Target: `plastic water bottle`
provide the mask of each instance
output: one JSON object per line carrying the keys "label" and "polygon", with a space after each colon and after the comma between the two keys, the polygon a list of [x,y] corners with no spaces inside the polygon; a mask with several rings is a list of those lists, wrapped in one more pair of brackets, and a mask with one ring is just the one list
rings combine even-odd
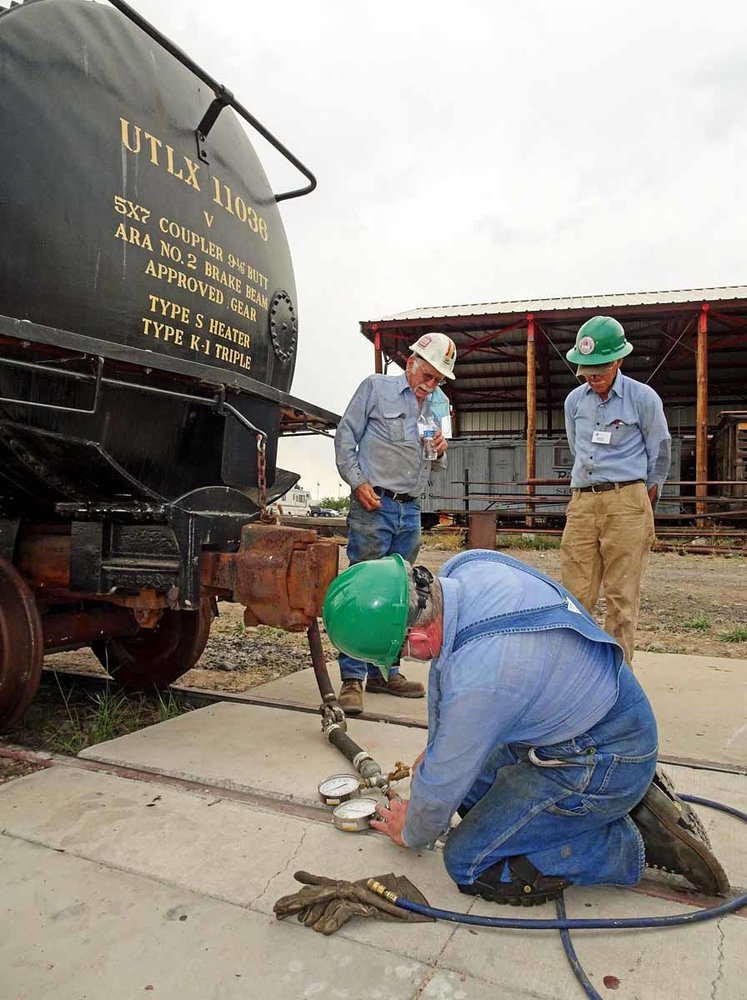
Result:
{"label": "plastic water bottle", "polygon": [[436,426],[432,418],[425,419],[421,416],[418,420],[418,430],[422,439],[423,447],[423,456],[426,461],[435,461],[437,457],[433,443],[436,431]]}

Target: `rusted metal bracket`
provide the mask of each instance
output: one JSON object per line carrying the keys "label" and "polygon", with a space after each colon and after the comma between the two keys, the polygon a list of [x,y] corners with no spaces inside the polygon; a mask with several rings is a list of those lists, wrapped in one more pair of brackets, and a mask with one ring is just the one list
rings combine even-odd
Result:
{"label": "rusted metal bracket", "polygon": [[314,618],[320,617],[325,593],[330,583],[337,573],[338,549],[336,542],[321,541],[313,530],[272,526],[253,523],[243,526],[240,547],[236,553],[216,552],[203,552],[201,559],[201,585],[219,596],[229,596],[245,606],[245,623],[249,626],[264,624],[292,631],[306,631]]}

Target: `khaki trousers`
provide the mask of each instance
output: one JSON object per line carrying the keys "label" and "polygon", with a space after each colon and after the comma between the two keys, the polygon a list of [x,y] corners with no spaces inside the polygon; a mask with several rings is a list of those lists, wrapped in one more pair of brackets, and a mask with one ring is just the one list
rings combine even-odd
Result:
{"label": "khaki trousers", "polygon": [[641,582],[654,536],[653,511],[644,482],[598,493],[573,491],[567,510],[566,523],[561,542],[561,583],[592,614],[602,586],[607,602],[607,609],[604,627],[623,647],[627,663],[632,665],[639,612]]}

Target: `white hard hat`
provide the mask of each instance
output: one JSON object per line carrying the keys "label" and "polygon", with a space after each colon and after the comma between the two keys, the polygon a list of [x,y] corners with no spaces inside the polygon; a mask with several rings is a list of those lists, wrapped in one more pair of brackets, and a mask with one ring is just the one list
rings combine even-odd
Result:
{"label": "white hard hat", "polygon": [[426,361],[441,374],[450,379],[456,379],[453,371],[457,354],[456,347],[452,339],[444,333],[435,332],[422,335],[415,343],[410,346],[410,351]]}

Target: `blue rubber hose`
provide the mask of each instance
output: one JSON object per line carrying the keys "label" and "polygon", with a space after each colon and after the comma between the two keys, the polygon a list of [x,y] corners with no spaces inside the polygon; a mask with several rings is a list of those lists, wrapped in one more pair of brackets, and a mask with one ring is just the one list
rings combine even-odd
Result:
{"label": "blue rubber hose", "polygon": [[[585,973],[577,957],[570,938],[569,930],[636,929],[662,928],[686,925],[719,918],[747,906],[747,892],[735,898],[713,907],[692,911],[687,913],[660,917],[567,919],[562,898],[557,902],[558,917],[554,919],[543,919],[509,918],[481,916],[436,908],[415,903],[400,897],[391,900],[399,907],[430,918],[487,927],[535,930],[560,930],[565,952],[574,974],[590,1000],[602,1000]],[[683,801],[714,808],[747,822],[747,813],[730,806],[697,796],[679,795]]]}

